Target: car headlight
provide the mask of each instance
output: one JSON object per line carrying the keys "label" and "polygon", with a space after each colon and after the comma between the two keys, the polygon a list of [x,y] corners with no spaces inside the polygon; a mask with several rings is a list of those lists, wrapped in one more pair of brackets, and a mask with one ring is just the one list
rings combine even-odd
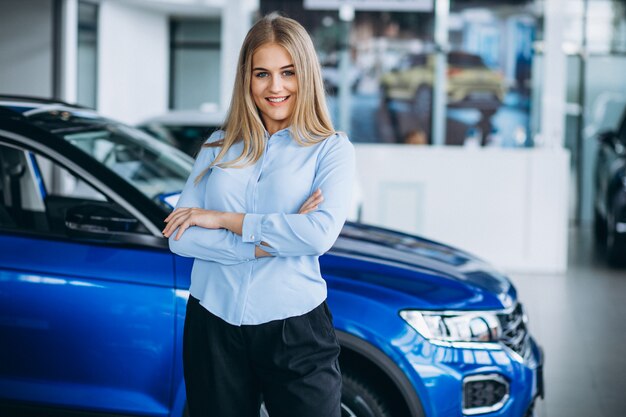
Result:
{"label": "car headlight", "polygon": [[399,314],[406,322],[424,337],[430,341],[435,343],[439,342],[444,344],[457,342],[480,343],[495,343],[499,341],[501,336],[501,326],[497,315],[493,312],[482,311],[460,312],[443,312],[431,311],[403,310]]}

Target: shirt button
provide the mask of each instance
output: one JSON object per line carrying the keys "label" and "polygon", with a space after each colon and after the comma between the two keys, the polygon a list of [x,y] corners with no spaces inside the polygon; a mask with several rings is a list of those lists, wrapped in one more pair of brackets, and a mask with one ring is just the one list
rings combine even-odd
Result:
{"label": "shirt button", "polygon": [[255,236],[254,235],[250,235],[250,239],[253,240],[254,240]]}

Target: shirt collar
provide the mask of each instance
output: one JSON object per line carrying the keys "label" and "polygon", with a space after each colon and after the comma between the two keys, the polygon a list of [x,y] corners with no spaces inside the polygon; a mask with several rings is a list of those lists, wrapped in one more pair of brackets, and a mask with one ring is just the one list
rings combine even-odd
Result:
{"label": "shirt collar", "polygon": [[272,137],[279,137],[286,136],[290,136],[290,130],[291,126],[289,126],[280,130],[279,130],[272,135],[271,136],[267,130],[265,132],[267,140],[268,139]]}

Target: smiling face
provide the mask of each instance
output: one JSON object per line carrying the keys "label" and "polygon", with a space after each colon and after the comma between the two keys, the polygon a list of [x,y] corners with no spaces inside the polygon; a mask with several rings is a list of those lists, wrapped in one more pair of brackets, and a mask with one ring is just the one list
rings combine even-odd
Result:
{"label": "smiling face", "polygon": [[291,116],[295,107],[298,84],[292,59],[290,55],[284,47],[274,43],[268,43],[257,49],[252,57],[251,93],[254,101],[261,114],[265,127],[270,135],[289,126]]}

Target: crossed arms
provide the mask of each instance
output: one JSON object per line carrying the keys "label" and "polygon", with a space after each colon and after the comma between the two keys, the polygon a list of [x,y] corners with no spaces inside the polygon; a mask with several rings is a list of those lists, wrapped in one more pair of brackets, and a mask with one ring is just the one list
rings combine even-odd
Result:
{"label": "crossed arms", "polygon": [[314,191],[302,204],[297,214],[275,213],[265,214],[224,212],[204,209],[203,204],[207,175],[196,185],[193,180],[210,163],[213,148],[203,148],[180,197],[177,207],[165,220],[167,224],[162,233],[168,238],[171,251],[179,255],[217,262],[228,265],[246,262],[259,257],[321,255],[329,249],[335,241],[347,216],[354,175],[354,148],[346,138],[336,137],[320,157],[313,185]]}

